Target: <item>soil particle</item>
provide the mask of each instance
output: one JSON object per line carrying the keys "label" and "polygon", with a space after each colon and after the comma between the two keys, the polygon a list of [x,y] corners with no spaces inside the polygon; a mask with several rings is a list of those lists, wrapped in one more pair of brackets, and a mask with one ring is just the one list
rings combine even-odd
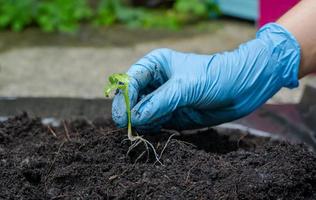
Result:
{"label": "soil particle", "polygon": [[[244,138],[240,140],[232,140],[229,136],[220,135],[213,130],[190,136],[173,137],[168,144],[161,157],[162,165],[156,163],[151,151],[147,152],[143,144],[140,144],[127,155],[126,154],[130,145],[125,130],[116,129],[110,121],[104,123],[98,122],[91,123],[81,120],[65,123],[67,127],[54,128],[55,137],[51,130],[40,123],[40,119],[32,119],[24,114],[0,123],[0,199],[252,199],[316,199],[316,155],[308,150],[305,145],[271,141],[259,142],[254,140],[248,141]],[[154,145],[160,155],[170,135],[162,134],[151,136],[146,136]],[[69,137],[65,135],[68,130]]]}

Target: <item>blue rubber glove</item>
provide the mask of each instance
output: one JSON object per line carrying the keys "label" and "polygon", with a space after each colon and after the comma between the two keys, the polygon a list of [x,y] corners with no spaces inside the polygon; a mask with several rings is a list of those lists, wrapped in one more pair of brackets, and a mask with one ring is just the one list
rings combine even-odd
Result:
{"label": "blue rubber glove", "polygon": [[[181,129],[189,129],[215,125],[234,120],[249,114],[263,104],[272,96],[283,87],[293,88],[298,86],[298,74],[300,59],[300,47],[294,36],[278,24],[273,23],[265,26],[259,30],[255,39],[241,45],[235,51],[219,53],[212,55],[202,55],[182,53],[167,49],[158,49],[151,52],[141,59],[128,70],[127,74],[131,77],[129,90],[132,112],[131,118],[133,126],[139,129],[158,129],[162,127]],[[113,119],[119,127],[125,127],[127,123],[127,115],[123,95],[119,92],[114,98],[112,110]]]}

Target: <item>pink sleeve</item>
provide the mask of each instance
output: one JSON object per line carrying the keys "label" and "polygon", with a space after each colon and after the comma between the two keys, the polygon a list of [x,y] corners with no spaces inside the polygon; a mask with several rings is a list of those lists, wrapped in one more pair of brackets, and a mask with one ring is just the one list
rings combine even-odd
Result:
{"label": "pink sleeve", "polygon": [[268,23],[273,22],[274,22],[280,17],[287,11],[293,7],[293,6],[299,2],[299,0],[260,0],[259,7],[259,28]]}

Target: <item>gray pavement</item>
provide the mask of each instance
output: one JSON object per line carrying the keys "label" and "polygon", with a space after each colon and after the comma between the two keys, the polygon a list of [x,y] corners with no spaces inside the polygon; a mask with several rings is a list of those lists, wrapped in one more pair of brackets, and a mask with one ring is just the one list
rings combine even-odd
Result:
{"label": "gray pavement", "polygon": [[[151,50],[157,48],[166,47],[181,51],[211,54],[218,51],[233,49],[241,43],[254,37],[256,31],[254,26],[248,23],[244,23],[226,20],[221,22],[216,28],[208,29],[190,34],[185,37],[164,37],[157,39],[124,46],[107,45],[94,47],[87,45],[81,46],[65,45],[61,46],[55,45],[30,45],[11,47],[0,53],[0,96],[49,96],[82,97],[90,98],[99,97],[103,97],[103,87],[109,74],[116,72],[123,72],[127,70],[131,64]],[[316,77],[308,77],[301,81],[301,86],[297,89],[291,91],[286,89],[282,90],[274,97],[269,101],[275,103],[294,102],[298,102],[305,84],[311,84],[316,86]],[[143,37],[140,33],[137,37]]]}

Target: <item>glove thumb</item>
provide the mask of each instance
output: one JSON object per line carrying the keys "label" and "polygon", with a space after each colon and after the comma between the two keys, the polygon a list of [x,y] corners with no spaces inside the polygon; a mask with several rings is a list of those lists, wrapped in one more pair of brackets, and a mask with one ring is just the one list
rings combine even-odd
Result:
{"label": "glove thumb", "polygon": [[157,123],[154,125],[159,125],[159,121],[166,116],[171,116],[172,112],[178,107],[183,105],[182,97],[181,93],[182,93],[180,89],[179,84],[176,83],[171,79],[154,91],[145,97],[132,108],[132,113],[131,117],[132,125],[137,127],[138,126],[148,125],[152,123]]}

